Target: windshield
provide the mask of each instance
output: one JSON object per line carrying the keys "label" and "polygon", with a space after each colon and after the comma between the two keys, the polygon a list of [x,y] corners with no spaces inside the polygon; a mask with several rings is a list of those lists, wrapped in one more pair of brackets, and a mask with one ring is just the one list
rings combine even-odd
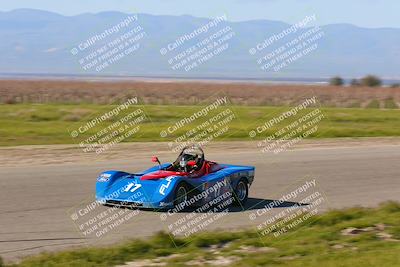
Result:
{"label": "windshield", "polygon": [[[192,145],[184,148],[176,160],[173,164],[174,169],[181,171],[189,172],[200,169],[202,166],[204,162],[204,153],[200,146],[194,145]],[[195,161],[195,166],[189,166],[188,163],[190,161]]]}

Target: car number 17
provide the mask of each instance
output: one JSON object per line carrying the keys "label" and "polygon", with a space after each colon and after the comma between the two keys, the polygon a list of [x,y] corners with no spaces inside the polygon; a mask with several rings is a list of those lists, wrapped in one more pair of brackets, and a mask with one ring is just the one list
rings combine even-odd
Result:
{"label": "car number 17", "polygon": [[134,192],[142,186],[141,184],[130,183],[125,189],[124,191],[127,192]]}

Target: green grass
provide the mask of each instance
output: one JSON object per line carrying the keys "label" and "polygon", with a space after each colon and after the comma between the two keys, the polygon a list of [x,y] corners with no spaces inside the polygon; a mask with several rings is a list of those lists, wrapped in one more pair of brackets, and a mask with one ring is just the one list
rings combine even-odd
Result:
{"label": "green grass", "polygon": [[[76,144],[115,122],[115,118],[93,128],[75,140],[70,136],[70,132],[78,128],[97,116],[111,110],[117,106],[88,104],[70,105],[46,104],[20,104],[16,105],[0,105],[0,146],[28,145],[41,144]],[[310,137],[315,138],[356,137],[400,136],[400,110],[395,109],[385,110],[378,109],[340,108],[321,108],[322,112],[326,118],[318,124],[319,128],[318,132]],[[202,108],[197,106],[149,105],[142,108],[150,120],[142,124],[139,134],[124,140],[126,142],[151,141],[171,141],[193,128],[193,124],[184,126],[168,138],[160,138],[160,131],[166,129],[181,119],[192,114]],[[229,131],[216,140],[250,140],[248,132],[270,119],[290,109],[289,107],[259,107],[231,106],[230,108],[236,115],[236,119],[229,124]],[[257,137],[261,139],[274,132],[280,128],[275,126]],[[195,124],[198,125],[205,120],[199,119]],[[303,110],[299,116],[311,110]],[[217,113],[213,112],[209,117]],[[120,116],[129,113],[125,112]]]}
{"label": "green grass", "polygon": [[[270,236],[262,238],[253,230],[230,232],[218,231],[210,233],[203,233],[190,237],[190,241],[184,238],[171,238],[167,233],[160,233],[148,240],[133,240],[126,243],[111,247],[99,248],[86,248],[50,254],[43,254],[25,259],[19,264],[10,266],[16,267],[63,266],[67,267],[82,266],[112,266],[142,259],[158,259],[164,262],[169,266],[184,266],[189,261],[195,259],[214,259],[219,256],[226,257],[237,257],[236,261],[229,266],[308,266],[312,267],[329,266],[350,266],[354,267],[383,266],[399,266],[400,260],[400,242],[385,240],[377,237],[378,229],[352,236],[345,236],[340,233],[343,229],[350,227],[369,227],[378,224],[385,224],[386,229],[382,231],[393,235],[395,239],[400,239],[400,203],[389,202],[383,204],[376,208],[353,208],[342,210],[335,210],[318,216],[312,223],[295,229],[291,234],[277,238]],[[254,248],[270,247],[274,249],[267,252],[256,251],[252,253],[237,250],[242,246],[248,246]],[[209,250],[214,245],[219,246],[217,254]],[[179,253],[179,257],[159,258]],[[341,248],[335,248],[334,245],[341,245]]]}

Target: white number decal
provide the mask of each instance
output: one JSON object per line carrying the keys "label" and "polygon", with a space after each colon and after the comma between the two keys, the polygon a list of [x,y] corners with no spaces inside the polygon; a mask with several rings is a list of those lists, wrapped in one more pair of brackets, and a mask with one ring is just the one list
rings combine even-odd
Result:
{"label": "white number decal", "polygon": [[124,191],[127,192],[129,192],[127,191],[133,192],[140,188],[142,185],[140,184],[130,183]]}

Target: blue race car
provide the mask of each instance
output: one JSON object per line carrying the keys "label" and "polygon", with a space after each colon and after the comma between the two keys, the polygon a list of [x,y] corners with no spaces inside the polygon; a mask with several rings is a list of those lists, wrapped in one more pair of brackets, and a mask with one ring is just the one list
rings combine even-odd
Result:
{"label": "blue race car", "polygon": [[100,174],[97,179],[96,188],[96,200],[102,204],[108,206],[122,206],[143,208],[166,209],[179,207],[180,210],[191,207],[200,206],[204,205],[224,195],[231,194],[233,200],[233,204],[240,205],[244,205],[248,199],[249,189],[254,179],[255,167],[251,166],[241,166],[225,164],[220,164],[211,161],[205,160],[204,152],[199,146],[193,145],[184,148],[175,162],[162,164],[157,157],[153,157],[152,161],[159,164],[140,173],[133,174],[120,171],[107,171]]}

